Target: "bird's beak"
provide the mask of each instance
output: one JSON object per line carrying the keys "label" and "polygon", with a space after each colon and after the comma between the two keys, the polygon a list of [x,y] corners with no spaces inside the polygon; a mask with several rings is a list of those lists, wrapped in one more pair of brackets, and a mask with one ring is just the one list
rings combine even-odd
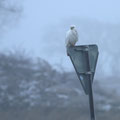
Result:
{"label": "bird's beak", "polygon": [[71,30],[75,29],[73,28],[75,27],[71,27]]}

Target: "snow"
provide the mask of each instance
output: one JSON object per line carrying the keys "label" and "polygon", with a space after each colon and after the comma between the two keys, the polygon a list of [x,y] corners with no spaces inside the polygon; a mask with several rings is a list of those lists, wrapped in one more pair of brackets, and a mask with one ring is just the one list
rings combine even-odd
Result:
{"label": "snow", "polygon": [[106,111],[108,111],[113,107],[109,104],[105,104],[107,105],[102,106],[102,109]]}
{"label": "snow", "polygon": [[45,91],[46,92],[56,92],[57,90],[57,88],[52,88],[54,87],[50,88],[46,88]]}
{"label": "snow", "polygon": [[79,94],[82,94],[81,90],[77,88],[73,88],[75,89],[73,90]]}
{"label": "snow", "polygon": [[14,97],[10,95],[9,94],[8,98],[10,101],[14,100]]}
{"label": "snow", "polygon": [[57,98],[68,99],[68,96],[63,94],[58,94],[57,96],[59,97]]}
{"label": "snow", "polygon": [[2,90],[6,90],[8,86],[6,85],[0,85],[0,87]]}

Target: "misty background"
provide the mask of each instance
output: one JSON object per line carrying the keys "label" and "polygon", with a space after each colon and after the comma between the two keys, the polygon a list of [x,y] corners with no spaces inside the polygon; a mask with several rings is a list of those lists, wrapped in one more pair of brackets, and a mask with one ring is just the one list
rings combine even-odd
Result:
{"label": "misty background", "polygon": [[117,120],[119,119],[120,105],[120,89],[119,91],[120,83],[120,55],[119,45],[120,35],[119,33],[120,29],[120,17],[119,13],[120,9],[120,0],[102,0],[98,1],[94,0],[89,1],[75,0],[74,1],[64,0],[59,1],[53,0],[50,1],[46,0],[43,1],[39,0],[0,0],[0,74],[0,115],[2,120],[39,120],[71,120],[75,119],[76,120],[80,119],[82,120],[89,119],[89,109],[88,98],[85,94],[76,75],[72,64],[69,58],[66,54],[65,41],[65,35],[71,24],[75,24],[79,34],[79,41],[76,45],[97,44],[99,48],[99,57],[96,70],[94,84],[93,84],[96,114],[96,119],[106,119]]}

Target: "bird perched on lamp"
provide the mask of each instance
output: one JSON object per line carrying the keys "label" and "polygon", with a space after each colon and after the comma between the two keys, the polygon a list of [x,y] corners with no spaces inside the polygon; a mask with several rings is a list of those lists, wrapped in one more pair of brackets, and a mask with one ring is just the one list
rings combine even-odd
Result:
{"label": "bird perched on lamp", "polygon": [[76,29],[75,25],[71,25],[70,28],[66,34],[66,41],[65,39],[66,48],[70,47],[71,46],[75,46],[75,45],[78,40],[78,33]]}

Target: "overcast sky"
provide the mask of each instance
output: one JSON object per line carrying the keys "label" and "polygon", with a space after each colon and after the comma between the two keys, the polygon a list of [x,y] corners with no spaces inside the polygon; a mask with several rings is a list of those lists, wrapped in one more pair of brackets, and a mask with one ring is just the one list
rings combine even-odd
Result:
{"label": "overcast sky", "polygon": [[[5,33],[1,43],[2,45],[0,49],[4,51],[11,49],[20,49],[25,48],[30,54],[35,56],[39,56],[47,60],[49,56],[50,63],[55,64],[60,62],[62,58],[58,57],[55,57],[59,54],[53,54],[52,58],[48,55],[49,53],[43,49],[48,49],[49,50],[51,48],[44,48],[42,44],[50,44],[45,42],[45,38],[43,41],[44,36],[48,29],[52,31],[54,25],[58,25],[64,23],[65,20],[68,20],[72,18],[79,18],[96,19],[102,22],[111,23],[120,23],[120,0],[25,0],[23,4],[23,12],[22,17],[19,23],[11,29],[9,28],[8,32]],[[68,30],[69,26],[65,29]],[[48,46],[51,47],[53,46]]]}

